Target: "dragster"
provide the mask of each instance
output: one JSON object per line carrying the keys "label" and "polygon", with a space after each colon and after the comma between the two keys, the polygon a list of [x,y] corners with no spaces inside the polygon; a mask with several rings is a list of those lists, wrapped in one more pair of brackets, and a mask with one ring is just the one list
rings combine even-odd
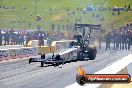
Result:
{"label": "dragster", "polygon": [[97,25],[85,24],[75,24],[75,28],[77,31],[77,28],[83,28],[83,32],[82,34],[84,35],[79,35],[79,34],[74,36],[75,41],[70,42],[69,45],[71,47],[68,47],[62,51],[57,52],[48,54],[42,54],[37,57],[31,57],[29,60],[29,65],[32,62],[41,62],[41,66],[44,66],[44,64],[48,65],[49,64],[53,64],[51,65],[57,66],[61,64],[66,64],[64,63],[69,62],[81,60],[82,61],[90,59],[88,60],[94,60],[96,57],[97,52],[96,47],[95,45],[89,45],[89,41],[87,41],[88,39],[84,39],[85,34],[86,36],[85,31],[85,27],[90,27],[90,29],[89,38],[90,38],[91,29],[94,28],[100,28],[101,25]]}
{"label": "dragster", "polygon": [[29,65],[31,62],[41,62],[41,66],[44,66],[45,63],[46,65],[50,64],[54,66],[59,66],[61,63],[62,65],[68,62],[76,61],[81,60],[88,60],[85,58],[88,58],[92,60],[93,58],[94,60],[96,56],[92,56],[92,55],[96,55],[96,53],[91,55],[87,53],[91,53],[88,51],[82,51],[79,46],[78,47],[74,47],[66,49],[60,52],[51,54],[44,54],[36,56],[30,57],[29,61]]}

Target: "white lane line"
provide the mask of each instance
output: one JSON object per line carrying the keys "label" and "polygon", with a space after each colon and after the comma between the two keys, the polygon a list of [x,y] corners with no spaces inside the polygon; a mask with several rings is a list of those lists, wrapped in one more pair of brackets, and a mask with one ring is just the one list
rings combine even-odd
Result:
{"label": "white lane line", "polygon": [[[132,54],[129,55],[115,62],[111,65],[95,73],[96,74],[115,74],[119,72],[119,71],[130,63],[132,62]],[[66,88],[97,88],[102,84],[86,84],[83,86],[78,85],[80,84],[74,83],[70,85],[65,87]]]}

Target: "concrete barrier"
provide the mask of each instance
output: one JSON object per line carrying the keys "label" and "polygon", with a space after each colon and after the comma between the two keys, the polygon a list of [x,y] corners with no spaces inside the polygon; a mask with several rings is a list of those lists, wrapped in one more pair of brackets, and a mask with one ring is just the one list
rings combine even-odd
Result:
{"label": "concrete barrier", "polygon": [[19,58],[19,53],[21,48],[10,48],[8,49],[9,53],[9,58],[14,59]]}
{"label": "concrete barrier", "polygon": [[23,45],[3,45],[5,46],[0,46],[0,49],[4,49],[15,48],[21,48],[25,46]]}
{"label": "concrete barrier", "polygon": [[8,49],[0,49],[0,61],[9,59],[9,53]]}
{"label": "concrete barrier", "polygon": [[20,54],[23,56],[21,57],[27,57],[33,55],[37,55],[38,53],[38,49],[34,47],[22,47],[21,50],[22,50]]}
{"label": "concrete barrier", "polygon": [[0,61],[5,60],[11,59],[15,59],[27,57],[34,55],[33,56],[38,54],[38,48],[36,47],[28,47],[14,48],[9,48],[8,46],[8,49],[0,49]]}

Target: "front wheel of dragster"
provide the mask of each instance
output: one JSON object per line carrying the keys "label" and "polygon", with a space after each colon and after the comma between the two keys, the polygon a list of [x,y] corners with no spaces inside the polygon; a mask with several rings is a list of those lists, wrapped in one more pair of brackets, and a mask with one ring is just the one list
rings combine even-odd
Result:
{"label": "front wheel of dragster", "polygon": [[30,57],[29,61],[29,65],[31,63],[32,59]]}
{"label": "front wheel of dragster", "polygon": [[76,80],[79,85],[84,85],[86,82],[86,78],[83,76],[78,76],[77,75]]}
{"label": "front wheel of dragster", "polygon": [[57,62],[53,64],[55,66],[53,67],[59,66],[59,62]]}
{"label": "front wheel of dragster", "polygon": [[43,67],[44,66],[44,62],[41,62],[41,67]]}
{"label": "front wheel of dragster", "polygon": [[94,60],[96,57],[97,52],[96,48],[91,48],[89,51],[89,58],[90,60]]}

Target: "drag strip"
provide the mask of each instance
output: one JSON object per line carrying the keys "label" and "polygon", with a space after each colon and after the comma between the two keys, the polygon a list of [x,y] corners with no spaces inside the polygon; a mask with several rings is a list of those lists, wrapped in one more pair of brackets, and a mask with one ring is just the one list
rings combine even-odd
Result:
{"label": "drag strip", "polygon": [[[58,87],[62,88],[74,82],[75,82],[75,75],[77,67],[81,65],[86,66],[84,67],[89,69],[85,70],[89,72],[89,73],[93,73],[97,71],[115,61],[122,58],[123,57],[129,53],[131,51],[106,51],[102,53],[100,53],[98,54],[96,59],[93,62],[92,60],[86,61],[81,61],[69,63],[62,65],[58,67],[49,66],[47,67],[40,67],[40,63],[34,63],[29,65],[27,61],[29,60],[23,60],[23,62],[16,61],[18,62],[13,62],[6,64],[0,64],[0,82],[1,88],[3,88],[11,86],[11,88],[46,88],[47,85],[48,87],[49,88],[58,88]],[[4,68],[2,70],[2,67],[6,67]]]}
{"label": "drag strip", "polygon": [[[23,73],[32,71],[42,69],[40,66],[39,68],[37,67],[41,64],[39,63],[33,63],[30,65],[28,64],[28,60],[26,60],[22,61],[20,64],[20,62],[16,63],[17,62],[13,62],[10,64],[4,65],[0,67],[0,72],[3,72],[1,73],[0,74],[0,79],[8,78],[13,76],[23,74]],[[98,60],[96,61],[101,61],[101,59],[103,60],[103,58],[102,58]],[[27,69],[24,68],[28,67],[27,68]],[[93,60],[92,62],[94,63]],[[4,78],[3,76],[4,73]],[[106,54],[108,54],[107,52]],[[98,57],[100,57],[99,55]],[[48,68],[50,68],[49,66]],[[22,69],[24,70],[21,70]]]}

